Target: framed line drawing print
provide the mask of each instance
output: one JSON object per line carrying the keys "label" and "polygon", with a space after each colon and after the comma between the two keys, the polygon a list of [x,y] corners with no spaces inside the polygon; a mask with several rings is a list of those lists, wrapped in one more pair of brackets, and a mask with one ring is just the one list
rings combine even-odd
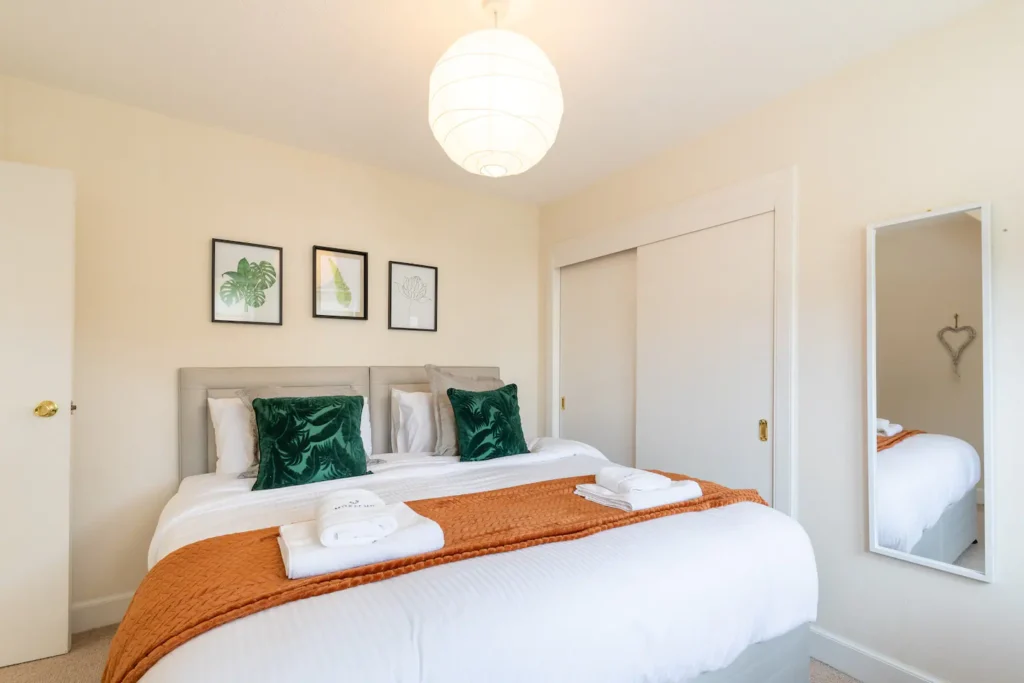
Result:
{"label": "framed line drawing print", "polygon": [[389,329],[428,331],[437,331],[438,290],[438,268],[431,266],[389,261]]}

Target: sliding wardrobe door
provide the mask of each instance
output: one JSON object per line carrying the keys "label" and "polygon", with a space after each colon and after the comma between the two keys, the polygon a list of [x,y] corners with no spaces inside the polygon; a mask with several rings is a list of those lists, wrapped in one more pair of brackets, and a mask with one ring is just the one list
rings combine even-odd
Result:
{"label": "sliding wardrobe door", "polygon": [[560,389],[563,399],[559,433],[561,437],[578,440],[593,445],[614,461],[626,465],[634,464],[635,427],[636,287],[636,250],[631,250],[561,268],[560,286]]}
{"label": "sliding wardrobe door", "polygon": [[774,265],[774,213],[768,213],[640,247],[637,254],[636,466],[682,473],[735,488],[756,488],[767,501],[772,503],[773,463]]}

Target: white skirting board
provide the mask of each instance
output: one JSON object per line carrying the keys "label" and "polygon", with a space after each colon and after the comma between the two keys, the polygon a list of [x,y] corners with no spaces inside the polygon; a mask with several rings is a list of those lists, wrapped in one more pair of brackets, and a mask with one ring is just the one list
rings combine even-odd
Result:
{"label": "white skirting board", "polygon": [[119,623],[127,610],[133,596],[133,592],[129,592],[75,603],[71,605],[70,615],[71,633],[77,633]]}
{"label": "white skirting board", "polygon": [[882,654],[833,634],[817,626],[811,626],[810,651],[812,657],[864,683],[948,683],[942,679],[900,662]]}

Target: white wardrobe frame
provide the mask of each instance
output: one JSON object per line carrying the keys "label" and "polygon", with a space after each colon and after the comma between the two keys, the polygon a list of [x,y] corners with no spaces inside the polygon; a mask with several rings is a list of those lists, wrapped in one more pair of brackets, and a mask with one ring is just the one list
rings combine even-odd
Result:
{"label": "white wardrobe frame", "polygon": [[691,199],[665,210],[627,221],[612,230],[571,239],[552,245],[549,256],[550,284],[549,310],[550,334],[547,347],[550,433],[558,437],[560,426],[560,291],[561,268],[608,255],[637,248],[690,233],[770,212],[775,213],[775,307],[773,496],[775,508],[791,516],[797,513],[797,434],[796,381],[797,377],[796,284],[797,176],[794,167]]}

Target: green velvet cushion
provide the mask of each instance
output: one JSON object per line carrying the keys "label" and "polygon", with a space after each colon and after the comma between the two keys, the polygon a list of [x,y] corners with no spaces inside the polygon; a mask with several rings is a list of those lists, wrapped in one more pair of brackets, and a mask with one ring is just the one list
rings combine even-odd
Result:
{"label": "green velvet cushion", "polygon": [[366,474],[366,456],[360,434],[360,425],[363,402],[363,396],[323,396],[319,397],[260,398],[252,400],[258,433],[260,460],[259,470],[253,490],[271,489],[355,476]]}
{"label": "green velvet cushion", "polygon": [[450,388],[446,392],[454,412],[461,461],[478,461],[524,453],[528,451],[522,428],[516,385],[510,384],[498,389],[477,392]]}

